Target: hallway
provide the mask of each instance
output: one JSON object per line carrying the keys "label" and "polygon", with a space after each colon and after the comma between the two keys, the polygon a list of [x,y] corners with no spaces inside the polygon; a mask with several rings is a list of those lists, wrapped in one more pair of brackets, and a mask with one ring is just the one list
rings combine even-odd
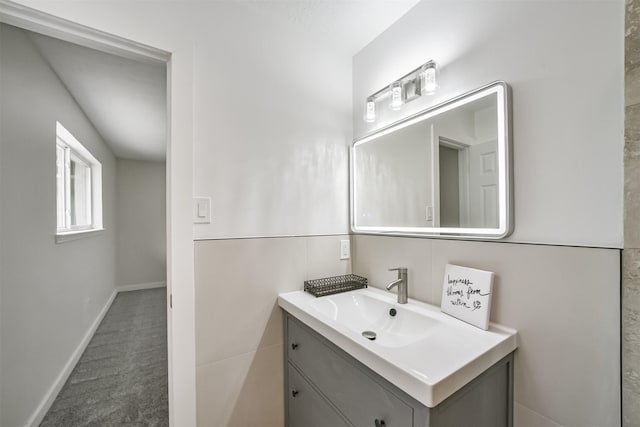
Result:
{"label": "hallway", "polygon": [[166,288],[159,288],[119,293],[72,373],[40,426],[133,425],[168,426],[168,416]]}

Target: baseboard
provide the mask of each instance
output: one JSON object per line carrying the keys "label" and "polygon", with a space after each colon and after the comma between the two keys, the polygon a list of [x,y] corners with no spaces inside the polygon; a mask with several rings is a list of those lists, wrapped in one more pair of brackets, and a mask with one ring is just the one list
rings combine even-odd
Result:
{"label": "baseboard", "polygon": [[126,292],[131,291],[148,289],[166,287],[167,285],[165,280],[161,282],[151,282],[147,283],[135,284],[119,286],[117,289],[118,292]]}
{"label": "baseboard", "polygon": [[110,307],[118,292],[118,289],[114,290],[104,306],[65,365],[60,373],[34,413],[27,422],[26,426],[36,427],[40,424],[72,372],[97,329]]}

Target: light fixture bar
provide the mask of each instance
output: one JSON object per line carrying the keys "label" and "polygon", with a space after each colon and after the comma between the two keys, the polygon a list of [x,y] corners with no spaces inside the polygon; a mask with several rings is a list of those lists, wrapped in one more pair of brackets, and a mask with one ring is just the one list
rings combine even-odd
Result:
{"label": "light fixture bar", "polygon": [[378,99],[386,96],[390,96],[389,108],[393,110],[400,110],[404,104],[424,95],[430,95],[434,93],[438,87],[437,80],[438,68],[436,62],[431,60],[409,72],[389,85],[379,90],[366,98],[364,120],[369,123],[375,122],[376,116],[376,108],[375,104]]}
{"label": "light fixture bar", "polygon": [[[432,64],[436,65],[435,61],[431,60],[426,63],[419,66],[398,79],[394,80],[404,83],[409,80],[414,80],[419,74],[422,71],[423,67],[427,67],[428,65]],[[389,84],[383,88],[372,94],[367,98],[373,98],[378,99],[389,90]]]}

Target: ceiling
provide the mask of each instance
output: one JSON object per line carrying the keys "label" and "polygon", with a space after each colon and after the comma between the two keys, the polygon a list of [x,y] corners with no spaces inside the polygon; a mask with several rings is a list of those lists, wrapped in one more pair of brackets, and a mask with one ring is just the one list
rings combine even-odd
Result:
{"label": "ceiling", "polygon": [[84,47],[42,35],[29,33],[38,49],[105,141],[117,157],[136,160],[161,161],[165,160],[166,144],[166,67],[162,64],[144,63]]}
{"label": "ceiling", "polygon": [[341,51],[349,56],[353,56],[390,26],[421,0],[234,0],[238,3],[261,13],[285,20],[301,29],[311,36],[328,43],[334,50]]}
{"label": "ceiling", "polygon": [[[102,52],[31,32],[31,39],[117,157],[127,159],[151,161],[164,161],[166,150],[166,69],[164,65],[144,63]],[[354,55],[416,4],[420,0],[233,0],[241,6],[275,19],[285,20],[308,35],[328,44],[331,48],[350,56]]]}

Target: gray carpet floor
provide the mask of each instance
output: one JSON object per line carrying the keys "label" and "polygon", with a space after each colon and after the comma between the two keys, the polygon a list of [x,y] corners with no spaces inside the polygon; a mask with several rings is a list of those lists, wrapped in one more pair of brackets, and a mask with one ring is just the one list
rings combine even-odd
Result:
{"label": "gray carpet floor", "polygon": [[168,426],[167,324],[166,319],[166,288],[144,290],[119,293],[67,381],[40,425],[44,427],[55,426]]}

